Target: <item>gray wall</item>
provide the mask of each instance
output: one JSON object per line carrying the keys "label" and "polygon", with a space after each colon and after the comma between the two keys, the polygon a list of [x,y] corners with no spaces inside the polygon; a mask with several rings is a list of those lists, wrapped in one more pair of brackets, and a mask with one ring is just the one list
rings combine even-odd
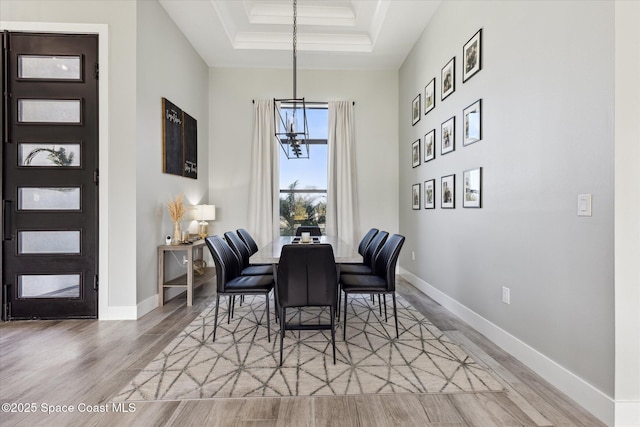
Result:
{"label": "gray wall", "polygon": [[[155,307],[157,291],[157,261],[156,248],[158,244],[164,244],[164,235],[172,234],[173,226],[166,205],[170,199],[181,193],[185,195],[184,204],[189,206],[206,202],[208,193],[209,121],[208,99],[209,69],[159,3],[155,1],[138,1],[136,36],[137,53],[136,80],[136,236],[136,267],[137,301],[142,314]],[[197,120],[198,140],[198,180],[162,173],[162,153],[161,100],[163,96]],[[170,278],[186,273],[186,268],[169,253],[166,257],[165,275]],[[188,214],[181,223],[183,231],[191,225],[191,233],[197,232],[197,224]],[[184,253],[176,253],[181,260]]]}
{"label": "gray wall", "polygon": [[[400,231],[408,237],[400,261],[400,266],[549,358],[611,397],[614,392],[613,210],[614,2],[513,2],[459,1],[443,3],[401,68],[399,80],[400,148]],[[483,31],[482,70],[463,85],[461,77],[462,45],[481,27]],[[483,209],[462,209],[462,171],[477,167],[483,167]],[[462,147],[462,109],[482,98],[483,141]],[[437,77],[436,108],[411,127],[410,103],[432,77]],[[411,168],[411,143],[435,127],[437,139],[436,160]],[[410,197],[411,185],[436,178],[436,210],[412,211]],[[445,100],[440,100],[440,70],[452,56],[456,57],[456,91]],[[440,156],[440,123],[456,115],[456,151]],[[456,209],[440,209],[440,177],[456,173]],[[592,193],[593,217],[577,217],[577,194]],[[511,305],[501,303],[501,286],[511,288]]]}

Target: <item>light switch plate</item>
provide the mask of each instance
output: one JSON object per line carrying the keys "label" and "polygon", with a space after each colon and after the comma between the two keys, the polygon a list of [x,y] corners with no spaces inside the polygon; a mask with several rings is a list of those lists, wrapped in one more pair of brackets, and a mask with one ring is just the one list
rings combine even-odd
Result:
{"label": "light switch plate", "polygon": [[578,197],[578,216],[585,216],[592,217],[592,199],[591,194],[579,194]]}

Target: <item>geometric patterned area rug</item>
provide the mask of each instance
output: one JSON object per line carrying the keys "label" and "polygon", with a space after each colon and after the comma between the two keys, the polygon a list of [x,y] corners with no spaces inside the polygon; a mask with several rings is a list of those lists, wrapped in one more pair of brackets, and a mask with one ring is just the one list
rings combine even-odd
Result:
{"label": "geometric patterned area rug", "polygon": [[[387,302],[389,313],[388,323],[368,296],[352,296],[349,300],[346,342],[342,338],[342,325],[336,326],[336,365],[333,364],[330,330],[285,331],[283,365],[279,367],[279,328],[271,311],[271,343],[267,340],[264,296],[247,296],[241,307],[236,301],[234,316],[227,325],[227,298],[221,298],[216,343],[212,341],[215,302],[210,305],[115,397],[116,401],[197,399],[219,397],[343,395],[389,393],[440,393],[502,391],[503,387],[485,368],[479,365],[403,298],[397,294],[398,315],[400,338],[396,338],[391,301]],[[319,309],[299,311],[288,309],[289,321],[311,323],[328,321],[328,311]]]}

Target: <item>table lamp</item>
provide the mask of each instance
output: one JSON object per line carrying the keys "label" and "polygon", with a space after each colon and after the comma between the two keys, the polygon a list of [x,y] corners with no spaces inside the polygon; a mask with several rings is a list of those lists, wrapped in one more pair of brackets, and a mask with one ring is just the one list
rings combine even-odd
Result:
{"label": "table lamp", "polygon": [[201,221],[198,224],[198,234],[201,239],[203,239],[208,236],[208,221],[212,221],[215,220],[215,205],[205,205],[197,205],[196,210],[196,218]]}

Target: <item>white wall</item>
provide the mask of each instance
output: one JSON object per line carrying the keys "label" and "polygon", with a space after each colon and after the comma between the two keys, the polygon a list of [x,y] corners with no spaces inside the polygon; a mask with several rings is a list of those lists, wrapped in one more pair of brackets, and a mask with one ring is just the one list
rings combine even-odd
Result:
{"label": "white wall", "polygon": [[[562,371],[564,377],[555,384],[566,391],[581,389],[573,397],[600,417],[609,418],[607,405],[614,393],[614,275],[613,202],[614,30],[614,3],[606,1],[578,2],[512,2],[460,1],[443,2],[400,70],[399,96],[400,142],[400,231],[408,237],[399,263],[413,281],[476,317],[498,335],[506,336],[552,371]],[[439,88],[441,69],[452,56],[456,57],[456,91],[442,102],[438,87],[436,108],[413,126],[409,123],[411,102],[434,75]],[[463,84],[461,78],[462,46],[479,28],[483,29],[482,71]],[[462,209],[462,171],[483,166],[483,208]],[[482,98],[483,141],[462,147],[462,109]],[[438,141],[436,159],[412,170],[410,158],[411,143],[435,127]],[[436,210],[412,211],[409,195],[412,184],[436,178]],[[440,156],[440,123],[456,115],[456,151]],[[456,173],[456,209],[440,209],[440,177]],[[577,194],[593,194],[593,217],[577,217]],[[501,286],[511,288],[511,305],[501,303]],[[415,251],[416,261],[411,261],[411,251]]]}
{"label": "white wall", "polygon": [[[136,267],[137,301],[141,315],[157,305],[157,263],[156,246],[164,243],[164,236],[172,233],[173,227],[166,205],[170,199],[181,193],[185,195],[185,206],[207,202],[209,144],[208,79],[209,69],[161,6],[155,1],[139,1],[137,5],[137,37],[136,100],[137,128],[135,144],[136,162],[136,202],[135,206],[136,238],[130,245],[136,245]],[[163,173],[161,109],[161,97],[166,98],[197,120],[198,138],[198,180]],[[185,273],[185,269],[169,254],[166,258],[166,273],[169,278]],[[192,221],[185,217],[181,224],[184,231]]]}
{"label": "white wall", "polygon": [[640,2],[630,1],[616,2],[615,21],[616,61],[615,88],[616,92],[615,109],[615,191],[615,308],[616,342],[615,346],[616,368],[615,377],[616,425],[625,426],[640,425],[640,266],[637,262],[640,258],[640,179],[636,178],[640,160],[640,97],[640,83],[637,78],[640,73],[640,29],[637,22],[640,15]]}
{"label": "white wall", "polygon": [[[398,128],[397,105],[397,71],[320,71],[298,70],[298,96],[304,96],[307,101],[355,100],[356,147],[361,235],[373,226],[393,232],[398,230],[397,197],[398,179],[397,160],[398,156],[397,143]],[[213,233],[219,234],[242,227],[247,229],[249,221],[247,216],[253,122],[253,111],[252,100],[290,97],[292,93],[292,70],[213,68],[210,73],[211,101],[210,121],[211,125],[210,188],[209,199],[217,208],[216,221],[212,223]]]}

